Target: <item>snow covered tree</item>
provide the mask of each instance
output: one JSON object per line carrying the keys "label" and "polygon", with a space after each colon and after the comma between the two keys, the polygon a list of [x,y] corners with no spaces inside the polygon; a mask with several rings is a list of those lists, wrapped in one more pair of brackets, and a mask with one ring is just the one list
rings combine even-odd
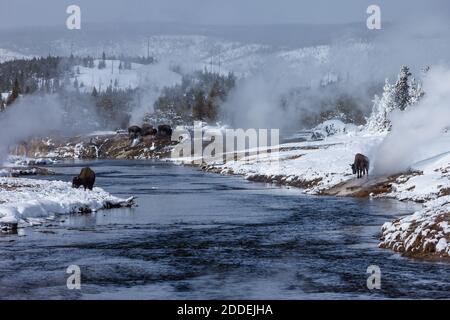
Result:
{"label": "snow covered tree", "polygon": [[371,132],[381,132],[390,130],[391,126],[388,116],[393,110],[397,109],[402,111],[417,103],[425,94],[420,83],[415,80],[412,75],[407,66],[402,66],[397,80],[395,84],[391,85],[387,79],[386,80],[381,98],[376,95],[373,101],[373,107],[371,115],[367,120],[366,129]]}
{"label": "snow covered tree", "polygon": [[401,110],[405,110],[406,108],[410,103],[410,91],[409,78],[412,74],[407,66],[402,66],[399,74],[398,79],[395,85],[395,93],[394,98],[396,106]]}
{"label": "snow covered tree", "polygon": [[371,114],[367,121],[366,127],[368,131],[373,132],[381,132],[389,130],[391,125],[388,119],[388,114],[396,108],[395,101],[395,86],[389,83],[388,79],[386,79],[381,98],[376,94],[373,103],[373,109]]}
{"label": "snow covered tree", "polygon": [[417,82],[415,78],[412,78],[410,82],[409,89],[409,105],[414,105],[419,102],[419,101],[425,94],[425,93],[422,88],[422,86],[420,82]]}

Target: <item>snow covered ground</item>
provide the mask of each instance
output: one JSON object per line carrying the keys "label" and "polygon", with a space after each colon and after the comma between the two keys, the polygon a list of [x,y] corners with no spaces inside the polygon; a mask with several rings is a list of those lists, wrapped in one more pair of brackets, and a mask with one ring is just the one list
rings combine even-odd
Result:
{"label": "snow covered ground", "polygon": [[[356,126],[344,126],[339,129],[344,131],[321,140],[310,140],[302,142],[287,143],[269,147],[270,153],[265,152],[261,153],[256,151],[266,150],[266,148],[248,150],[251,154],[245,154],[237,151],[237,159],[221,163],[206,163],[204,169],[220,173],[241,175],[250,180],[257,180],[303,187],[306,193],[317,194],[338,184],[353,178],[349,164],[353,163],[355,153],[361,153],[370,155],[372,151],[384,138],[383,134],[374,135],[358,132]],[[189,162],[189,158],[171,158],[175,162]],[[312,131],[316,135],[323,129],[323,125]]]}
{"label": "snow covered ground", "polygon": [[113,196],[102,189],[97,187],[90,191],[85,191],[82,189],[73,189],[70,182],[39,180],[20,178],[10,178],[2,177],[0,180],[0,227],[5,228],[8,226],[19,224],[19,226],[33,225],[37,223],[41,223],[44,219],[52,219],[55,215],[77,213],[85,213],[107,208],[133,206],[133,198],[123,199]]}
{"label": "snow covered ground", "polygon": [[425,208],[409,216],[403,217],[392,222],[385,223],[382,228],[382,235],[380,247],[386,248],[390,248],[398,252],[419,257],[424,256],[435,255],[445,257],[450,257],[450,196],[444,196],[425,203]]}
{"label": "snow covered ground", "polygon": [[72,79],[72,84],[77,80],[80,91],[91,92],[95,86],[97,90],[102,91],[106,89],[110,85],[114,88],[126,89],[129,88],[133,89],[139,87],[141,88],[152,87],[156,90],[161,89],[166,86],[171,86],[181,82],[181,76],[170,70],[165,64],[155,64],[145,65],[132,62],[130,70],[124,69],[119,69],[120,60],[105,60],[106,67],[103,69],[98,69],[98,64],[101,60],[94,60],[95,68],[89,68],[75,65],[74,70],[75,75]]}

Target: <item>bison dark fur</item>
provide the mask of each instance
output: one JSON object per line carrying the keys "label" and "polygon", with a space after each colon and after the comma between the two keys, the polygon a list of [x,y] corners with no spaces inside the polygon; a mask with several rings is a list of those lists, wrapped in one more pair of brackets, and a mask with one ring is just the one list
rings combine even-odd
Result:
{"label": "bison dark fur", "polygon": [[128,129],[129,138],[131,139],[135,139],[142,135],[142,129],[138,126],[130,126]]}
{"label": "bison dark fur", "polygon": [[83,185],[85,191],[87,189],[92,190],[94,186],[96,177],[94,171],[88,167],[84,167],[81,171],[79,175],[73,178],[72,187],[74,188],[78,188]]}
{"label": "bison dark fur", "polygon": [[148,124],[144,124],[142,127],[142,131],[141,132],[142,136],[155,135],[157,134],[157,130],[152,126]]}
{"label": "bison dark fur", "polygon": [[361,178],[362,176],[366,174],[368,175],[369,173],[369,167],[370,161],[369,163],[369,158],[362,154],[357,154],[355,155],[355,159],[353,164],[350,165],[354,174],[357,174],[357,178]]}
{"label": "bison dark fur", "polygon": [[158,128],[158,134],[164,136],[171,136],[172,134],[172,129],[170,125],[159,125]]}

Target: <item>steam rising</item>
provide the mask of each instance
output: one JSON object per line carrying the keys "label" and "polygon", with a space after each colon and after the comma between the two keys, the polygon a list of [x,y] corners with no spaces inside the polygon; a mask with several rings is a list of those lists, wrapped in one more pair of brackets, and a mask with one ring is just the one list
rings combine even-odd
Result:
{"label": "steam rising", "polygon": [[439,144],[440,139],[450,127],[450,69],[442,67],[433,67],[424,80],[424,87],[426,94],[422,100],[416,105],[409,108],[404,111],[398,111],[392,112],[390,119],[392,123],[392,130],[375,152],[374,174],[392,174],[408,170],[415,163],[428,160],[434,156],[449,152],[448,144],[444,145]]}
{"label": "steam rising", "polygon": [[55,96],[46,95],[42,96],[35,95],[22,97],[17,100],[15,104],[0,114],[0,160],[3,160],[7,156],[8,148],[33,137],[42,135],[46,135],[58,130],[62,130],[63,117],[64,113],[60,105]]}

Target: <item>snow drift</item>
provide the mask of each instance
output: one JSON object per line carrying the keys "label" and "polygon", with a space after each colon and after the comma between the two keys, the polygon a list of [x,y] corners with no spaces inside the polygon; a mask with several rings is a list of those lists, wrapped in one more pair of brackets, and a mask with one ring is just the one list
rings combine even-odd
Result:
{"label": "snow drift", "polygon": [[61,181],[52,181],[17,178],[8,178],[2,177],[0,180],[0,225],[11,224],[32,224],[31,221],[48,218],[60,214],[82,213],[95,211],[108,208],[117,207],[129,207],[133,205],[133,198],[123,199],[113,196],[102,189],[97,187],[90,191],[86,191],[72,188],[70,183]]}

